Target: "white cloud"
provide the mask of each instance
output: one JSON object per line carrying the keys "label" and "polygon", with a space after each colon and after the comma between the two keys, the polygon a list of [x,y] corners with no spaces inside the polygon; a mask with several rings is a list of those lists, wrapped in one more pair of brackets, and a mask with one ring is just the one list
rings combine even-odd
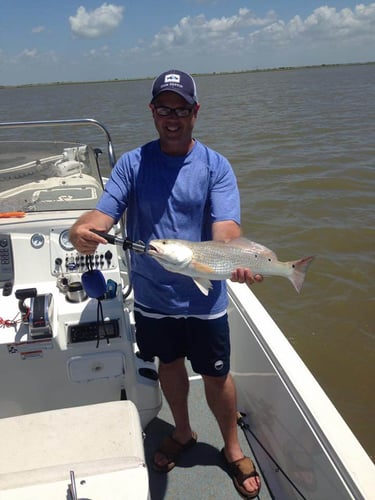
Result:
{"label": "white cloud", "polygon": [[40,33],[44,31],[45,31],[45,26],[37,26],[32,29],[32,33]]}
{"label": "white cloud", "polygon": [[260,46],[275,49],[289,47],[295,51],[300,43],[301,51],[305,43],[307,45],[313,40],[316,45],[321,45],[325,42],[334,41],[341,43],[360,42],[367,39],[374,44],[375,2],[367,5],[359,4],[352,10],[348,8],[340,10],[325,6],[315,9],[312,14],[303,19],[297,15],[288,21],[278,20],[275,11],[270,11],[263,17],[256,17],[248,8],[242,8],[234,16],[208,19],[203,14],[193,17],[188,16],[183,18],[174,26],[164,28],[154,36],[150,44],[143,42],[128,52],[142,51],[146,52],[151,50],[157,57],[167,53],[171,54],[178,49],[181,54],[199,55],[208,54],[237,55],[246,52],[253,52]]}
{"label": "white cloud", "polygon": [[59,60],[55,52],[51,50],[49,51],[39,51],[35,48],[31,49],[27,48],[22,51],[11,58],[9,58],[9,62],[13,64],[26,64],[31,62],[36,63],[55,63]]}
{"label": "white cloud", "polygon": [[213,18],[209,20],[202,14],[195,17],[188,16],[181,19],[178,24],[172,27],[166,27],[162,31],[155,35],[150,47],[158,53],[168,50],[174,50],[178,47],[184,47],[189,51],[193,46],[199,51],[209,52],[227,49],[230,47],[242,47],[244,42],[244,37],[247,30],[253,27],[263,26],[271,23],[276,17],[275,13],[271,11],[263,18],[256,18],[249,9],[243,8],[234,15],[229,17]]}
{"label": "white cloud", "polygon": [[16,57],[19,59],[35,59],[38,55],[38,53],[37,49],[33,48],[34,49],[25,49]]}
{"label": "white cloud", "polygon": [[357,39],[360,40],[367,38],[374,40],[375,6],[375,2],[366,6],[362,4],[358,5],[352,10],[348,8],[338,11],[334,8],[325,6],[315,9],[312,14],[303,20],[300,16],[296,16],[286,23],[279,21],[273,23],[261,30],[256,31],[250,34],[250,38],[252,43],[258,42],[274,46],[298,42],[303,43],[313,39],[317,44],[329,41],[349,42]]}
{"label": "white cloud", "polygon": [[71,29],[74,35],[84,38],[97,38],[109,34],[118,27],[121,22],[123,17],[124,7],[105,3],[96,9],[91,11],[86,11],[85,7],[81,6],[78,8],[75,16],[70,16],[69,19]]}
{"label": "white cloud", "polygon": [[105,45],[97,49],[91,48],[88,52],[83,55],[86,57],[92,59],[96,59],[109,58],[110,54],[109,47]]}

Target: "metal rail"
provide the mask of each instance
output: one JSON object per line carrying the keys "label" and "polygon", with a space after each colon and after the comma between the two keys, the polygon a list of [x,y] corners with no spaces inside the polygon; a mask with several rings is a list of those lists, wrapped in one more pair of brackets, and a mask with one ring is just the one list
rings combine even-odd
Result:
{"label": "metal rail", "polygon": [[77,126],[88,125],[92,125],[100,128],[105,135],[107,140],[107,151],[110,162],[112,169],[116,162],[116,158],[111,137],[109,132],[105,125],[98,121],[94,119],[88,118],[82,119],[72,119],[56,120],[34,121],[29,121],[21,122],[23,121],[11,122],[0,122],[0,128],[19,128],[26,127],[24,128],[43,127],[49,127],[53,126],[60,127],[72,125]]}
{"label": "metal rail", "polygon": [[[114,150],[112,139],[108,130],[104,124],[92,118],[82,118],[78,119],[47,120],[35,121],[0,122],[0,129],[11,128],[26,128],[49,127],[80,126],[91,125],[99,128],[103,132],[106,137],[107,147],[107,151],[110,167],[113,168],[116,162],[116,156]],[[129,250],[124,249],[128,274],[129,285],[125,291],[123,291],[123,301],[130,295],[133,286],[132,282],[130,266],[130,259]],[[121,221],[125,231],[125,219],[122,215]]]}

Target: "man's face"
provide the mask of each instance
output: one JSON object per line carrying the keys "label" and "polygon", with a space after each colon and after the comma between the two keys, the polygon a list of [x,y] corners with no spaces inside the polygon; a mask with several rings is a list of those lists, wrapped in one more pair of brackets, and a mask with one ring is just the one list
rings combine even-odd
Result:
{"label": "man's face", "polygon": [[199,104],[192,105],[187,102],[180,96],[174,92],[167,91],[160,94],[150,106],[153,115],[155,126],[159,134],[161,143],[162,150],[167,154],[182,155],[186,154],[190,149],[192,144],[192,133],[199,108]]}

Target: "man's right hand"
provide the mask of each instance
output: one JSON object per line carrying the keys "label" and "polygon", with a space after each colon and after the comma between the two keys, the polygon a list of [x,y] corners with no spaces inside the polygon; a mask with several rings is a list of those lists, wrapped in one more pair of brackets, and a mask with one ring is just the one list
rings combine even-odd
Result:
{"label": "man's right hand", "polygon": [[93,210],[82,215],[75,223],[70,230],[69,238],[74,247],[82,254],[93,254],[100,243],[107,244],[105,239],[91,231],[91,229],[95,229],[99,231],[106,232],[110,230],[114,223],[113,219],[109,216],[97,210]]}

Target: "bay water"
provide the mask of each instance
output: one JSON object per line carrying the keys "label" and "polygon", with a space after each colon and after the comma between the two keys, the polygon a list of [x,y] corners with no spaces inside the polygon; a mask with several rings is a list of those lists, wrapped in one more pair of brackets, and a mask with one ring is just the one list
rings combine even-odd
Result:
{"label": "bay water", "polygon": [[[285,279],[267,278],[252,288],[333,402],[371,457],[375,457],[375,402],[374,391],[375,369],[375,265],[375,64],[361,65],[334,66],[228,74],[200,75],[196,77],[201,108],[195,130],[195,137],[225,155],[230,161],[237,176],[241,194],[243,235],[274,249],[280,260],[293,260],[304,256],[315,255],[300,296]],[[112,136],[117,157],[124,151],[155,138],[156,134],[148,106],[152,79],[95,83],[1,88],[0,93],[0,121],[15,121],[78,118],[94,118],[106,125]],[[80,140],[91,142],[90,134]]]}

